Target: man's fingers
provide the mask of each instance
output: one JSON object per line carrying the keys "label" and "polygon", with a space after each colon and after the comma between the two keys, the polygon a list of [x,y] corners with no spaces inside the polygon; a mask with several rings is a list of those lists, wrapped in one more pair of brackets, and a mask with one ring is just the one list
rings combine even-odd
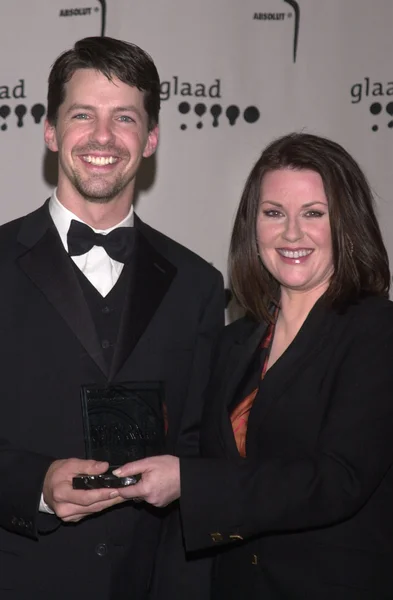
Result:
{"label": "man's fingers", "polygon": [[72,477],[79,474],[85,474],[92,475],[101,474],[107,471],[109,466],[109,462],[102,462],[91,460],[71,459],[65,467],[66,467],[69,474]]}
{"label": "man's fingers", "polygon": [[117,469],[113,471],[113,474],[119,477],[126,477],[143,473],[151,467],[152,461],[154,459],[148,458],[128,463]]}
{"label": "man's fingers", "polygon": [[121,488],[118,488],[117,490],[120,496],[125,499],[133,500],[140,499],[144,500],[147,494],[148,494],[148,490],[144,482],[140,481],[139,483]]}
{"label": "man's fingers", "polygon": [[105,488],[90,490],[74,490],[65,484],[63,486],[58,486],[53,495],[54,501],[58,504],[65,503],[63,504],[77,505],[81,507],[87,507],[92,506],[98,503],[112,499],[119,495],[117,491]]}
{"label": "man's fingers", "polygon": [[59,507],[59,512],[58,510],[57,516],[65,522],[77,522],[86,517],[109,508],[117,504],[124,502],[125,500],[119,496],[118,497],[100,502],[98,502],[84,509],[84,512],[80,512],[80,507],[70,504],[65,504]]}

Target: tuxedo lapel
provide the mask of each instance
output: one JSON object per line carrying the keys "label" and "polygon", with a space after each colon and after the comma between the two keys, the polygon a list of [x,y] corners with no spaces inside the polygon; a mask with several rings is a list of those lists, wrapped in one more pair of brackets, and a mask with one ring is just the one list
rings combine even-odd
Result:
{"label": "tuxedo lapel", "polygon": [[132,273],[124,305],[117,342],[109,376],[110,380],[116,375],[136,345],[157,310],[169,288],[177,271],[175,267],[148,242],[139,228],[139,221],[136,220],[137,232],[136,255],[132,267]]}
{"label": "tuxedo lapel", "polygon": [[19,234],[18,241],[25,247],[24,252],[17,260],[19,266],[30,279],[41,291],[59,313],[103,373],[107,375],[107,369],[93,321],[70,259],[64,249],[51,220],[47,205],[25,218]]}

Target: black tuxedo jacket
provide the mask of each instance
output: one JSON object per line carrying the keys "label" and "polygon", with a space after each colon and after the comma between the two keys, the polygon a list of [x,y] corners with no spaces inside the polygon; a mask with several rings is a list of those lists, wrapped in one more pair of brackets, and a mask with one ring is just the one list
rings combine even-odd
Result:
{"label": "black tuxedo jacket", "polygon": [[247,438],[247,459],[239,458],[229,420],[228,409],[248,365],[262,338],[264,327],[244,318],[227,328],[222,338],[207,400],[201,435],[202,452],[206,459],[181,459],[181,511],[187,549],[216,548],[218,553],[214,568],[213,599],[316,600],[380,600],[393,598],[393,304],[383,298],[369,297],[339,313],[324,307],[322,299],[315,305],[292,344],[266,374],[250,414]]}
{"label": "black tuxedo jacket", "polygon": [[176,454],[191,456],[197,452],[199,423],[202,410],[202,392],[209,376],[211,347],[223,323],[223,290],[221,275],[198,256],[144,224],[136,216],[135,223],[138,233],[131,288],[125,301],[120,330],[112,366],[108,370],[92,319],[70,258],[63,247],[45,204],[36,212],[0,227],[0,359],[1,369],[0,470],[0,596],[12,599],[62,600],[92,598],[99,600],[123,597],[144,598],[151,574],[161,517],[146,506],[127,503],[75,524],[63,524],[57,517],[37,512],[46,471],[53,459],[85,456],[79,385],[86,383],[159,380],[165,383],[169,427],[168,450]]}

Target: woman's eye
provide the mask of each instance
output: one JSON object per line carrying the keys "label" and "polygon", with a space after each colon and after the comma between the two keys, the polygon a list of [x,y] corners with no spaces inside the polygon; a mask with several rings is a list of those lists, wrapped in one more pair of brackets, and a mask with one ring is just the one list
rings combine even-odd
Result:
{"label": "woman's eye", "polygon": [[270,210],[264,210],[263,213],[265,216],[270,217],[276,218],[282,216],[282,214],[281,212],[277,210],[272,209]]}
{"label": "woman's eye", "polygon": [[307,211],[305,215],[307,216],[305,217],[311,217],[311,218],[315,217],[318,218],[323,216],[324,214],[323,212],[315,210],[309,210],[311,211]]}

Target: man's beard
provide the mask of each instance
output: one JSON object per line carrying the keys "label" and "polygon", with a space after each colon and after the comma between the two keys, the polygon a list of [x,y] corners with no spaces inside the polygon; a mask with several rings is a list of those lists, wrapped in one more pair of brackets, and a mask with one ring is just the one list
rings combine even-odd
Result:
{"label": "man's beard", "polygon": [[73,171],[72,178],[72,182],[75,188],[82,197],[88,202],[100,204],[106,204],[110,202],[115,198],[123,191],[133,178],[132,176],[125,178],[119,177],[112,182],[111,183],[103,181],[103,176],[99,175],[95,178],[84,179],[77,173]]}
{"label": "man's beard", "polygon": [[[127,187],[134,177],[136,173],[129,173],[127,177],[119,173],[113,180],[110,174],[107,180],[105,173],[101,174],[94,174],[85,176],[76,169],[73,169],[70,174],[71,181],[78,193],[88,202],[100,204],[106,204],[110,202],[115,198]],[[76,155],[92,153],[96,151],[103,152],[117,157],[127,163],[130,159],[130,155],[123,150],[112,145],[102,146],[95,144],[90,144],[83,147],[78,147],[74,149]]]}

